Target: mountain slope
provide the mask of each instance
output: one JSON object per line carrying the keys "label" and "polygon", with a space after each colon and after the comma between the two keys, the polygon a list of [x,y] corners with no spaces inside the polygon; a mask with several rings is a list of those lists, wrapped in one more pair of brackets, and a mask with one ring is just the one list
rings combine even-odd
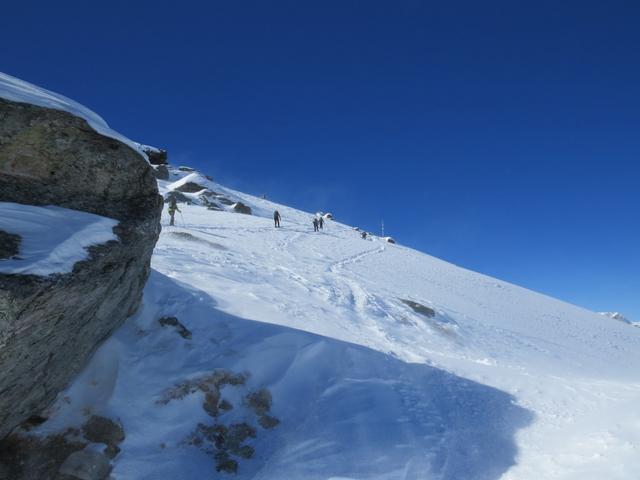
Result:
{"label": "mountain slope", "polygon": [[[181,204],[176,227],[165,226],[151,263],[154,270],[145,290],[144,308],[104,344],[80,378],[58,402],[40,433],[54,432],[81,423],[88,412],[120,419],[127,434],[115,463],[115,479],[216,478],[222,439],[202,432],[246,423],[256,430],[244,442],[256,451],[249,460],[233,454],[238,463],[237,478],[288,479],[632,479],[640,469],[640,331],[623,323],[603,321],[600,315],[459,267],[373,236],[364,241],[352,227],[328,220],[323,231],[314,234],[310,214],[224,188],[197,174],[200,185],[227,200],[218,212],[197,204],[200,192],[186,194],[195,204]],[[245,375],[242,384],[221,386],[221,396],[235,408],[212,415],[202,378],[221,371]],[[269,414],[280,422],[263,428],[260,412],[251,406],[251,394],[264,388],[273,396]],[[194,173],[171,169],[171,179],[158,182],[162,194],[186,184],[180,179]],[[191,333],[185,338],[157,320],[172,315]],[[251,208],[254,215],[233,214],[232,203],[239,201]],[[282,215],[282,228],[275,230],[271,216],[276,207]]]}

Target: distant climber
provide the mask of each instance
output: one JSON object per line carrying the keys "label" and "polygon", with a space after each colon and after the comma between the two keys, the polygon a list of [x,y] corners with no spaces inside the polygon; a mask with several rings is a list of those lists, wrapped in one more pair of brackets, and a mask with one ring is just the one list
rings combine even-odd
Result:
{"label": "distant climber", "polygon": [[170,216],[170,226],[174,226],[175,225],[174,220],[174,218],[176,211],[181,212],[177,206],[177,202],[174,196],[171,196],[169,200],[168,212]]}
{"label": "distant climber", "polygon": [[364,231],[362,231],[361,234],[361,238],[366,240],[367,236],[367,233]]}
{"label": "distant climber", "polygon": [[322,229],[323,229],[324,220],[322,216],[320,216],[318,220],[319,228]]}
{"label": "distant climber", "polygon": [[314,232],[318,232],[319,230],[319,222],[317,217],[313,217],[315,218],[313,220]]}
{"label": "distant climber", "polygon": [[280,213],[276,210],[275,210],[273,215],[275,227],[278,228],[280,227],[280,223],[281,217]]}

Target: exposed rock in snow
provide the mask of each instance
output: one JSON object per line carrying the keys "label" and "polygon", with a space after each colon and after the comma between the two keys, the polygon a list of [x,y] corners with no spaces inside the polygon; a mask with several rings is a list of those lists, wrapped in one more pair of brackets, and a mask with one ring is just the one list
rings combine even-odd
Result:
{"label": "exposed rock in snow", "polygon": [[252,211],[250,207],[241,202],[236,202],[232,207],[234,212],[238,213],[247,214],[252,214]]}
{"label": "exposed rock in snow", "polygon": [[616,320],[621,321],[625,323],[630,323],[628,319],[618,312],[600,312],[600,314],[609,318]]}
{"label": "exposed rock in snow", "polygon": [[72,101],[0,74],[0,174],[1,230],[22,236],[17,258],[0,260],[0,435],[1,439],[18,424],[49,405],[58,393],[81,368],[100,342],[137,309],[148,274],[151,254],[159,233],[161,201],[152,169],[130,141],[108,129],[100,117]]}
{"label": "exposed rock in snow", "polygon": [[640,327],[640,322],[634,322],[625,317],[624,315],[618,312],[600,312],[600,314],[606,317],[625,323],[635,326]]}
{"label": "exposed rock in snow", "polygon": [[102,443],[106,445],[116,445],[122,442],[125,438],[125,432],[121,425],[111,419],[97,415],[92,415],[87,421],[82,428],[83,436],[92,443]]}
{"label": "exposed rock in snow", "polygon": [[406,299],[401,299],[402,302],[412,308],[415,312],[425,316],[431,318],[435,317],[435,309],[431,308],[414,301]]}
{"label": "exposed rock in snow", "polygon": [[165,316],[158,320],[161,326],[166,326],[173,327],[179,335],[185,339],[192,339],[192,333],[174,316]]}
{"label": "exposed rock in snow", "polygon": [[154,167],[154,169],[155,175],[157,179],[162,180],[169,180],[170,176],[169,172],[166,165],[158,165]]}
{"label": "exposed rock in snow", "polygon": [[207,189],[205,187],[194,182],[187,182],[179,185],[180,186],[175,187],[175,191],[186,193],[193,193],[200,192]]}
{"label": "exposed rock in snow", "polygon": [[142,150],[146,154],[150,164],[155,165],[166,165],[168,162],[168,155],[166,150],[142,144],[138,144],[140,150]]}
{"label": "exposed rock in snow", "polygon": [[6,259],[10,259],[14,257],[18,254],[20,247],[21,241],[21,237],[14,233],[10,233],[0,229],[0,260]]}

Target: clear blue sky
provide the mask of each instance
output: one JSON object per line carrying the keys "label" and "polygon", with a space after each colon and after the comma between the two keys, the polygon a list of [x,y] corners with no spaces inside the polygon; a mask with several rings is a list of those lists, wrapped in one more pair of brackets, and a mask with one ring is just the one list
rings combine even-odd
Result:
{"label": "clear blue sky", "polygon": [[390,234],[406,244],[460,265],[596,310],[616,309],[640,321],[640,1],[501,1],[324,1],[100,2],[12,2],[3,4],[0,20],[0,70],[72,97],[97,111],[115,128],[134,139],[167,148],[174,163],[190,164],[215,176],[220,182],[308,210],[330,210],[343,221],[376,231],[382,217]]}

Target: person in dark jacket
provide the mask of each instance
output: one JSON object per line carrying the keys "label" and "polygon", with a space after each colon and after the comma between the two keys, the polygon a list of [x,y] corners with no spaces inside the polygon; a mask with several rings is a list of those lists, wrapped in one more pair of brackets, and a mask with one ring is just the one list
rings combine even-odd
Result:
{"label": "person in dark jacket", "polygon": [[314,232],[315,232],[319,231],[319,227],[318,229],[319,224],[318,220],[315,216],[313,220]]}
{"label": "person in dark jacket", "polygon": [[168,208],[168,212],[170,216],[170,226],[174,226],[174,219],[175,213],[176,211],[180,212],[179,208],[177,206],[177,202],[174,196],[171,196],[169,202]]}
{"label": "person in dark jacket", "polygon": [[274,215],[273,215],[275,227],[278,228],[280,227],[280,223],[281,217],[280,213],[276,210],[275,212],[274,210]]}
{"label": "person in dark jacket", "polygon": [[324,220],[322,216],[320,216],[318,220],[319,224],[319,228],[322,229],[323,229]]}

